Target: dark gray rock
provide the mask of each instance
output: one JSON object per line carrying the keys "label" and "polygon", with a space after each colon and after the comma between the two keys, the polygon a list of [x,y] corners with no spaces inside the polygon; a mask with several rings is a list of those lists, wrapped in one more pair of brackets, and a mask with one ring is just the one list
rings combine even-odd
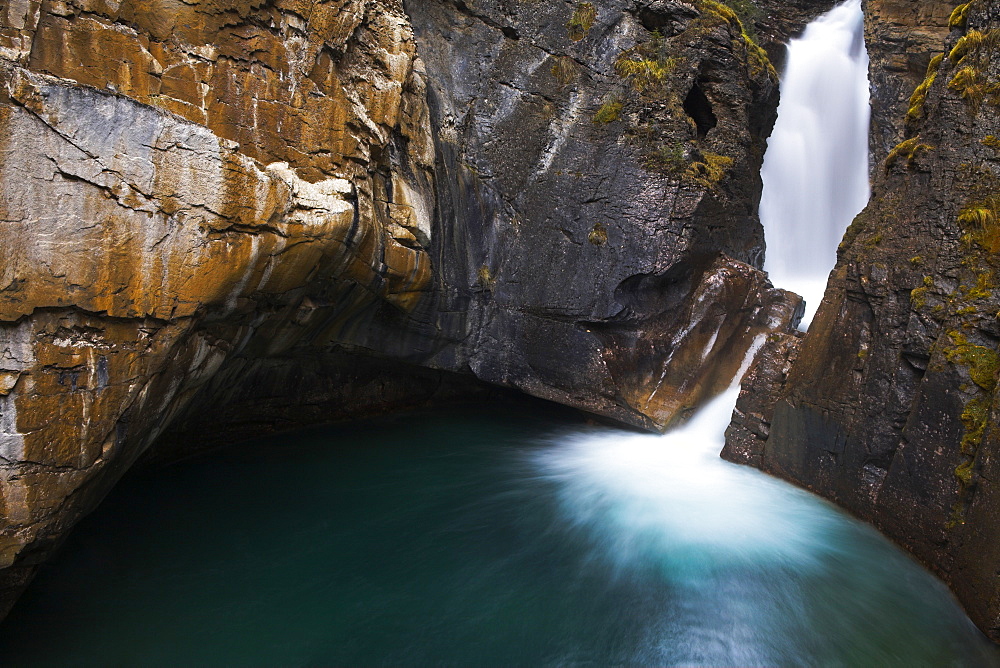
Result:
{"label": "dark gray rock", "polygon": [[818,492],[874,524],[948,581],[979,627],[1000,641],[1000,528],[993,470],[998,451],[997,374],[1000,369],[1000,296],[997,292],[1000,244],[1000,203],[996,198],[1000,165],[995,134],[1000,130],[997,100],[978,95],[999,79],[1000,60],[992,32],[1000,27],[1000,10],[994,2],[972,3],[967,29],[956,29],[940,50],[951,54],[936,65],[921,113],[905,125],[908,136],[876,166],[873,201],[849,228],[820,309],[794,358],[775,350],[760,357],[736,408],[725,453],[728,458],[749,463]]}

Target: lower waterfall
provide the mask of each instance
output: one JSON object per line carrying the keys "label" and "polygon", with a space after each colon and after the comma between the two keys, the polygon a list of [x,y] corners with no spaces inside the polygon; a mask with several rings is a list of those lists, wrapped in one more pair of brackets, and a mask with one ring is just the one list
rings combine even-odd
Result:
{"label": "lower waterfall", "polygon": [[[8,665],[410,665],[1000,666],[1000,651],[971,624],[945,586],[880,534],[806,491],[718,457],[739,388],[735,383],[682,427],[660,437],[585,424],[573,411],[492,407],[480,410],[426,413],[273,436],[126,479],[72,534],[54,562],[43,570],[0,629],[0,655]],[[761,215],[769,242],[767,268],[778,286],[805,293],[814,312],[841,233],[867,200],[867,59],[860,30],[860,0],[851,0],[814,22],[790,47],[779,118],[765,161]]]}

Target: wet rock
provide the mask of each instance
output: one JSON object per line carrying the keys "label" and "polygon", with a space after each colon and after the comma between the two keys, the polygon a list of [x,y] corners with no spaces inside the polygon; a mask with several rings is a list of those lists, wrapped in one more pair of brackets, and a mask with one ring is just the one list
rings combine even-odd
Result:
{"label": "wet rock", "polygon": [[765,446],[769,437],[775,408],[785,384],[789,370],[796,359],[801,341],[801,336],[797,334],[772,334],[768,336],[742,381],[738,402],[725,436],[726,442],[721,456],[731,462],[758,467],[762,467]]}
{"label": "wet rock", "polygon": [[763,356],[747,381],[728,434],[726,457],[754,465],[820,493],[872,523],[938,573],[951,586],[977,625],[993,638],[1000,641],[1000,560],[994,468],[997,457],[997,374],[1000,369],[1000,309],[996,188],[1000,178],[996,135],[1000,129],[996,99],[978,96],[1000,81],[996,35],[1000,33],[1000,10],[994,2],[973,2],[964,20],[936,50],[947,54],[932,63],[919,114],[895,125],[907,134],[876,167],[872,201],[847,231],[820,310],[794,356],[778,350]]}
{"label": "wet rock", "polygon": [[775,71],[732,11],[713,2],[526,3],[509,0],[400,2],[396,0],[338,0],[315,6],[284,0],[245,4],[219,2],[96,3],[16,1],[0,9],[0,355],[0,606],[5,609],[70,526],[92,509],[139,456],[169,456],[172,444],[217,444],[204,425],[213,422],[236,438],[269,430],[461,398],[495,384],[646,428],[668,425],[718,388],[710,379],[729,375],[757,338],[795,325],[795,298],[771,288],[758,270],[764,243],[756,215],[760,161],[778,101]]}
{"label": "wet rock", "polygon": [[309,312],[306,285],[321,294],[332,284],[351,285],[340,308],[359,310],[380,302],[404,312],[423,296],[430,278],[430,258],[414,232],[405,244],[389,232],[393,223],[419,231],[422,222],[403,194],[388,207],[378,169],[389,141],[407,141],[407,150],[397,160],[410,171],[395,178],[401,192],[430,159],[425,96],[408,22],[398,6],[374,1],[330,3],[311,12],[311,31],[295,4],[237,6],[168,3],[140,10],[131,5],[17,4],[5,8],[0,41],[0,248],[0,485],[0,610],[5,610],[32,571],[80,516],[93,508],[117,479],[235,351],[243,350],[259,327],[273,334],[275,347],[304,332],[293,316]]}
{"label": "wet rock", "polygon": [[883,0],[868,0],[865,9],[866,40],[870,59],[870,85],[872,97],[871,156],[873,168],[882,162],[892,148],[906,137],[906,121],[913,91],[925,80],[931,59],[942,52],[949,32],[949,18],[957,3],[944,0],[900,2]]}

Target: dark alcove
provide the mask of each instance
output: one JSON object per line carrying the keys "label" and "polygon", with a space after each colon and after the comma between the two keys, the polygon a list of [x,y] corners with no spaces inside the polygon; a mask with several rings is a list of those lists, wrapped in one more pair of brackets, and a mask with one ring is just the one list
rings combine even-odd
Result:
{"label": "dark alcove", "polygon": [[716,127],[717,123],[717,118],[713,112],[711,103],[697,82],[695,83],[690,90],[684,101],[683,106],[684,111],[694,120],[697,127],[698,136],[701,138],[705,137],[710,130]]}

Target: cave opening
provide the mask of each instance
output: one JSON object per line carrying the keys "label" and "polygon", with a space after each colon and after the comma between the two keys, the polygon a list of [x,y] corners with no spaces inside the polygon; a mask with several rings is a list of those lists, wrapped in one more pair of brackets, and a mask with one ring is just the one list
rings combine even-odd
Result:
{"label": "cave opening", "polygon": [[705,94],[700,85],[696,82],[689,91],[683,103],[683,108],[686,114],[694,120],[699,138],[704,138],[708,132],[717,126],[718,120],[713,111],[711,102]]}

